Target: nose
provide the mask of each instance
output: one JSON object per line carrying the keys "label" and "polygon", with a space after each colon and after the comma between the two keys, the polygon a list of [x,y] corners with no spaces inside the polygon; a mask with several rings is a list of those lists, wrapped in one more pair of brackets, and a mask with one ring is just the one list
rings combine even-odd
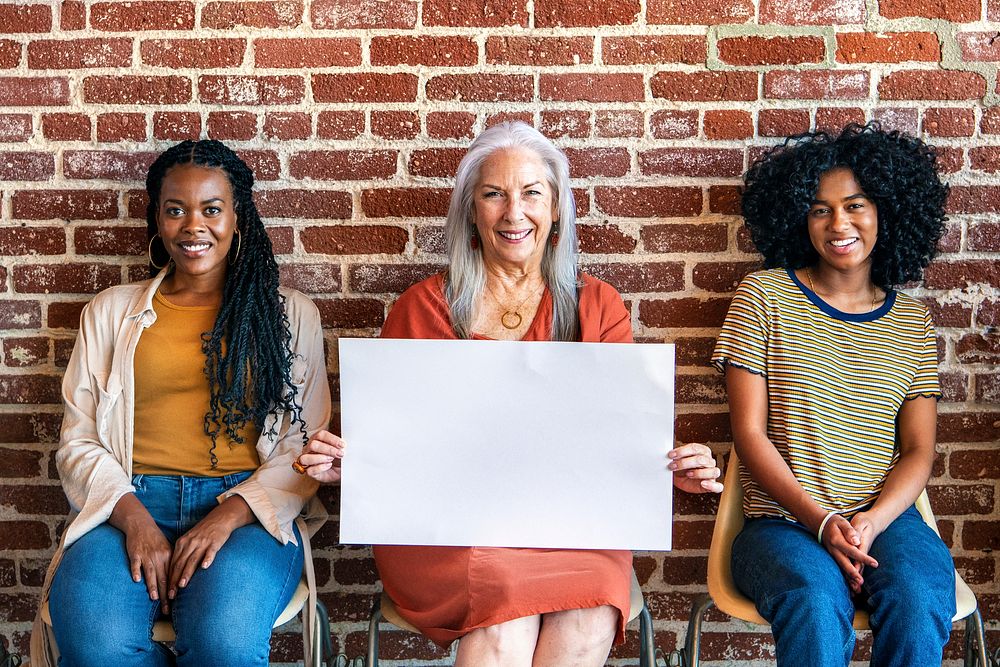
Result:
{"label": "nose", "polygon": [[519,197],[513,196],[508,198],[505,214],[505,220],[515,222],[521,220],[523,217],[523,208]]}
{"label": "nose", "polygon": [[197,210],[193,210],[186,213],[182,221],[181,228],[182,231],[194,234],[205,227],[205,222],[201,212]]}
{"label": "nose", "polygon": [[843,209],[838,207],[833,210],[831,216],[830,221],[831,228],[835,230],[843,230],[850,226],[850,215]]}

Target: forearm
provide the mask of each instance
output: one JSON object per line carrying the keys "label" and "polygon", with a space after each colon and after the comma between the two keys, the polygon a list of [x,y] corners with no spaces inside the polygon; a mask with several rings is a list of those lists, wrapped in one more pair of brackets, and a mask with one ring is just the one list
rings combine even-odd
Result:
{"label": "forearm", "polygon": [[135,526],[142,523],[155,523],[148,511],[134,493],[127,493],[122,496],[115,505],[107,522],[115,528],[128,535]]}
{"label": "forearm", "polygon": [[868,513],[876,527],[879,534],[901,514],[914,503],[925,487],[930,476],[933,460],[933,451],[929,457],[921,451],[911,451],[905,453],[901,453],[896,465],[887,477],[882,490]]}

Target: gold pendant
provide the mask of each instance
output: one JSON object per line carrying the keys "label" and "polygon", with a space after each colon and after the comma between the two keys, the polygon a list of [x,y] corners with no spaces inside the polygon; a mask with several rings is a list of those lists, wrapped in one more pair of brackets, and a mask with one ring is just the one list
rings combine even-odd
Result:
{"label": "gold pendant", "polygon": [[[505,311],[501,317],[501,323],[507,330],[515,330],[522,324],[522,316],[518,312]],[[513,323],[509,322],[513,321]]]}

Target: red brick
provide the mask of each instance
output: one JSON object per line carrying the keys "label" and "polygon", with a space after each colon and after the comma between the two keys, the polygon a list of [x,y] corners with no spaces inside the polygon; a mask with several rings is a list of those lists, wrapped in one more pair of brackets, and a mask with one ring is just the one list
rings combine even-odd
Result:
{"label": "red brick", "polygon": [[750,112],[739,110],[708,110],[704,113],[703,127],[706,138],[712,140],[728,140],[745,139],[753,136],[753,120]]}
{"label": "red brick", "polygon": [[825,56],[825,44],[823,38],[810,36],[781,36],[773,37],[744,36],[718,39],[718,52],[720,60],[731,65],[785,65],[821,62]]}
{"label": "red brick", "polygon": [[987,326],[1000,326],[1000,301],[988,299],[980,303],[976,317],[976,324]]}
{"label": "red brick", "polygon": [[36,329],[41,327],[41,313],[39,304],[34,301],[8,300],[0,300],[0,329]]}
{"label": "red brick", "polygon": [[306,139],[310,137],[312,132],[312,120],[309,114],[301,112],[271,112],[264,115],[263,133],[265,138],[285,141],[297,139]]}
{"label": "red brick", "polygon": [[193,2],[148,1],[134,0],[130,2],[101,2],[93,4],[90,9],[90,26],[98,30],[117,32],[133,32],[139,30],[189,30],[194,28],[195,9]]}
{"label": "red brick", "polygon": [[121,282],[119,265],[74,263],[73,264],[39,265],[23,265],[15,267],[13,274],[14,289],[20,293],[31,294],[55,292],[76,294],[95,293]]}
{"label": "red brick", "polygon": [[404,250],[409,239],[408,232],[403,228],[385,225],[356,225],[342,226],[309,227],[302,230],[299,236],[307,253],[337,255],[401,254]]}
{"label": "red brick", "polygon": [[358,66],[361,62],[361,47],[359,39],[351,38],[336,39],[332,38],[266,39],[261,38],[254,40],[254,63],[257,68],[315,68],[345,66]]}
{"label": "red brick", "polygon": [[78,69],[108,67],[130,67],[132,63],[132,40],[128,38],[86,38],[71,40],[37,40],[28,44],[28,65],[30,69]]}
{"label": "red brick", "polygon": [[610,284],[621,293],[672,292],[684,290],[684,267],[682,262],[650,262],[637,264],[615,263],[604,263],[585,266],[584,271]]}
{"label": "red brick", "polygon": [[1000,209],[1000,187],[985,185],[976,185],[966,186],[956,185],[951,187],[947,205],[948,213],[965,213],[969,214],[980,213],[993,213]]}
{"label": "red brick", "polygon": [[137,141],[144,141],[146,137],[146,120],[144,114],[138,113],[108,113],[97,116],[97,139],[101,142],[115,142],[128,140]]}
{"label": "red brick", "polygon": [[639,152],[639,165],[643,174],[651,175],[727,177],[740,175],[743,171],[743,150],[734,149],[681,148],[664,148]]}
{"label": "red brick", "polygon": [[68,151],[64,154],[63,165],[63,172],[66,177],[72,179],[126,181],[144,181],[149,167],[158,154],[154,152],[108,151],[98,151],[83,150],[79,151]]}
{"label": "red brick", "polygon": [[41,3],[30,4],[17,2],[0,5],[0,25],[3,33],[46,33],[52,30],[52,13],[49,5]]}
{"label": "red brick", "polygon": [[982,146],[969,149],[970,164],[973,170],[994,173],[1000,171],[1000,146]]}
{"label": "red brick", "polygon": [[546,136],[550,138],[567,137],[581,138],[589,136],[591,130],[590,113],[586,111],[543,111],[541,115],[541,124],[539,130]]}
{"label": "red brick", "polygon": [[199,99],[204,103],[251,105],[292,104],[301,102],[304,98],[304,79],[300,76],[281,75],[275,76],[206,75],[198,77]]}
{"label": "red brick", "polygon": [[71,510],[60,485],[38,485],[0,484],[0,502],[5,506],[11,507],[16,511],[22,513],[54,515],[64,516]]}
{"label": "red brick", "polygon": [[720,327],[727,311],[730,299],[726,298],[701,299],[693,298],[681,298],[677,299],[641,301],[639,305],[639,318],[642,323],[651,327],[671,328],[680,327]]}
{"label": "red brick", "polygon": [[889,131],[896,130],[910,134],[917,134],[918,116],[917,110],[912,108],[890,107],[880,107],[872,110],[872,116],[873,120],[878,120],[884,130]]}
{"label": "red brick", "polygon": [[977,32],[975,33],[958,33],[957,38],[962,54],[962,61],[980,61],[995,62],[1000,61],[1000,46],[996,42],[996,32]]}
{"label": "red brick", "polygon": [[524,0],[423,0],[423,25],[428,26],[489,27],[527,26],[528,15]]}
{"label": "red brick", "polygon": [[713,25],[729,23],[746,23],[754,18],[755,9],[752,0],[706,0],[696,3],[691,3],[684,0],[647,0],[647,21],[651,24],[686,24]]}
{"label": "red brick", "polygon": [[644,225],[639,233],[645,251],[649,253],[712,252],[722,252],[728,248],[728,230],[725,224],[716,223],[675,224]]}
{"label": "red brick", "polygon": [[965,373],[951,373],[943,372],[939,374],[942,391],[942,401],[950,403],[961,403],[968,400],[968,378]]}
{"label": "red brick", "polygon": [[277,155],[274,151],[264,150],[237,150],[237,155],[251,168],[256,181],[271,181],[278,179],[280,168],[280,163]]}
{"label": "red brick", "polygon": [[973,551],[978,550],[995,550],[1000,549],[1000,521],[973,521],[965,520],[962,530],[962,546],[967,550]]}
{"label": "red brick", "polygon": [[312,76],[312,88],[315,101],[320,102],[346,103],[391,102],[412,102],[416,100],[417,90],[417,75],[405,73],[384,74],[380,73],[352,73],[350,74],[316,74]]}
{"label": "red brick", "polygon": [[650,83],[651,92],[654,97],[678,101],[752,101],[757,99],[757,74],[753,72],[660,72],[653,76]]}
{"label": "red brick", "polygon": [[371,111],[371,133],[376,136],[389,139],[413,139],[420,131],[420,118],[416,112],[404,111]]}
{"label": "red brick", "polygon": [[47,180],[54,175],[55,165],[54,155],[50,153],[18,151],[20,152],[0,152],[0,181],[32,181]]}
{"label": "red brick", "polygon": [[866,119],[864,110],[852,107],[822,107],[817,109],[815,124],[816,131],[825,131],[833,133],[837,133],[847,125],[851,123],[864,124]]}
{"label": "red brick", "polygon": [[456,139],[463,138],[470,138],[474,135],[472,130],[476,119],[475,115],[465,112],[429,112],[426,117],[427,129],[428,136],[440,139],[452,138]]}
{"label": "red brick", "polygon": [[[709,187],[709,212],[727,215],[742,215],[741,205],[742,193],[742,188],[738,186],[716,186],[714,185]],[[754,252],[752,246],[748,249],[741,246],[740,250]]]}
{"label": "red brick", "polygon": [[60,8],[60,31],[71,31],[82,30],[86,28],[86,7],[84,2],[75,0],[62,0]]}
{"label": "red brick", "polygon": [[88,115],[76,113],[53,113],[42,115],[42,131],[45,138],[52,141],[91,140],[91,121]]}
{"label": "red brick", "polygon": [[929,309],[934,324],[938,327],[955,327],[970,328],[972,320],[972,308],[969,304],[958,302],[948,302],[940,303],[935,299],[927,297],[919,300]]}
{"label": "red brick", "polygon": [[[42,456],[42,452],[22,449],[0,448],[0,455],[5,460],[5,465],[0,470],[0,477],[22,478],[37,477],[41,475],[41,468],[39,464]],[[13,420],[20,417],[25,417],[25,415],[8,415],[4,418]],[[0,439],[5,439],[4,434],[0,432]],[[3,430],[7,431],[9,427],[5,426]],[[9,587],[14,584],[5,584]]]}
{"label": "red brick", "polygon": [[0,106],[59,106],[69,104],[69,83],[67,77],[0,77]]}
{"label": "red brick", "polygon": [[351,219],[352,210],[352,199],[350,193],[337,191],[281,189],[279,190],[259,190],[255,192],[255,200],[262,218]]}
{"label": "red brick", "polygon": [[488,114],[485,121],[485,126],[488,128],[501,123],[508,122],[522,122],[529,125],[534,125],[534,116],[532,112],[528,111],[515,112],[511,111],[500,111],[502,112]]}
{"label": "red brick", "polygon": [[188,78],[177,76],[165,76],[161,77],[147,76],[117,75],[113,76],[88,76],[84,81],[84,101],[88,103],[107,104],[153,104],[157,105],[186,103],[191,101],[191,83]]}
{"label": "red brick", "polygon": [[466,153],[466,149],[456,148],[442,148],[438,149],[420,149],[412,151],[407,166],[408,173],[414,176],[437,177],[454,177],[459,163]]}
{"label": "red brick", "polygon": [[81,312],[87,301],[79,302],[56,302],[48,304],[47,313],[47,326],[50,328],[63,329],[77,329],[79,324]]}
{"label": "red brick", "polygon": [[491,36],[486,41],[486,62],[511,65],[551,66],[588,64],[593,62],[593,39],[586,37],[537,37]]}
{"label": "red brick", "polygon": [[209,138],[223,140],[249,140],[257,137],[257,117],[255,113],[239,111],[240,112],[209,112],[207,125]]}
{"label": "red brick", "polygon": [[683,187],[651,186],[649,187],[595,187],[595,196],[597,204],[602,211],[608,215],[626,217],[687,217],[699,215],[702,210],[702,192],[700,187]]}
{"label": "red brick", "polygon": [[808,110],[802,109],[761,109],[758,116],[758,134],[763,137],[784,137],[808,131],[811,123]]}
{"label": "red brick", "polygon": [[178,141],[190,139],[197,140],[201,133],[201,118],[198,112],[155,112],[153,116],[153,136],[157,139],[164,139]]}
{"label": "red brick", "polygon": [[365,120],[363,113],[354,111],[325,111],[318,114],[316,136],[321,139],[348,139],[356,137],[364,132]]}
{"label": "red brick", "polygon": [[102,190],[33,190],[16,192],[12,197],[12,219],[18,220],[81,219],[97,220],[115,218],[118,213],[116,193]]}
{"label": "red brick", "polygon": [[203,8],[201,18],[201,27],[227,29],[239,26],[245,26],[255,28],[292,28],[302,25],[303,5],[302,0],[275,0],[277,1],[239,2],[210,2]]}
{"label": "red brick", "polygon": [[1000,412],[978,412],[950,413],[940,414],[938,420],[938,441],[943,443],[960,442],[974,442],[995,443],[1000,441]]}
{"label": "red brick", "polygon": [[693,268],[692,279],[693,285],[708,291],[726,293],[733,292],[745,276],[754,271],[761,269],[760,262],[700,262]]}
{"label": "red brick", "polygon": [[838,62],[851,64],[864,63],[899,63],[913,61],[937,62],[941,56],[937,34],[926,32],[873,33],[862,32],[857,33],[840,33],[836,34],[837,44],[836,58]]}
{"label": "red brick", "polygon": [[311,20],[314,28],[329,29],[375,28],[379,29],[402,28],[412,28],[416,25],[417,11],[417,2],[410,0],[314,0],[311,4]]}
{"label": "red brick", "polygon": [[77,255],[122,256],[141,256],[147,251],[148,243],[146,227],[98,226],[100,227],[82,226],[74,229],[74,247]]}
{"label": "red brick", "polygon": [[596,176],[617,177],[623,176],[629,172],[631,160],[629,153],[625,148],[590,148],[586,149],[568,148],[565,151],[570,164],[570,174],[572,178],[587,178]]}
{"label": "red brick", "polygon": [[643,112],[634,110],[600,110],[595,113],[595,122],[594,127],[596,135],[600,137],[613,138],[642,137],[645,133]]}
{"label": "red brick", "polygon": [[416,250],[419,255],[436,254],[444,254],[446,251],[443,229],[441,225],[431,224],[433,225],[416,225],[414,231],[414,243]]}
{"label": "red brick", "polygon": [[929,486],[927,490],[931,504],[936,514],[940,516],[957,516],[969,514],[990,514],[994,505],[994,494],[992,486],[984,485],[972,485],[970,486]]}
{"label": "red brick", "polygon": [[273,251],[275,255],[285,255],[292,254],[295,248],[293,228],[285,226],[281,227],[269,226],[266,231],[271,242]]}
{"label": "red brick", "polygon": [[966,244],[967,250],[973,251],[1000,252],[1000,223],[988,222],[974,223],[969,225]]}
{"label": "red brick", "polygon": [[214,38],[210,39],[167,39],[143,40],[140,49],[141,57],[144,64],[175,69],[185,68],[206,69],[238,66],[242,64],[247,42],[245,39],[229,38]]}
{"label": "red brick", "polygon": [[399,188],[368,189],[362,192],[361,200],[362,210],[367,218],[401,217],[405,218],[422,217],[440,217],[446,215],[452,190],[444,188],[424,188],[409,187]]}
{"label": "red brick", "polygon": [[911,17],[916,17],[932,19],[941,19],[958,23],[978,21],[981,13],[981,0],[879,0],[879,14],[888,19],[901,19]]}
{"label": "red brick", "polygon": [[292,177],[298,179],[309,178],[319,180],[364,180],[389,178],[396,174],[397,151],[305,151],[293,154],[289,161],[289,172]]}
{"label": "red brick", "polygon": [[993,106],[983,110],[980,122],[980,129],[983,134],[1000,134],[1000,107]]}
{"label": "red brick", "polygon": [[363,293],[400,293],[410,286],[442,270],[442,266],[429,264],[383,265],[364,264],[351,266],[349,270],[349,283],[353,291]]}
{"label": "red brick", "polygon": [[[0,521],[0,549],[6,550],[46,549],[52,546],[48,525],[38,521]],[[4,595],[0,600],[0,609],[6,622],[22,621],[30,621],[32,617],[31,607],[35,605],[31,601],[34,595],[12,596]],[[11,602],[17,598],[16,604]]]}
{"label": "red brick", "polygon": [[955,567],[966,583],[971,585],[992,583],[996,574],[996,567],[993,559],[989,557],[971,558],[955,557]]}
{"label": "red brick", "polygon": [[342,289],[342,283],[340,267],[332,263],[314,264],[285,264],[280,267],[280,283],[310,294],[338,292]]}
{"label": "red brick", "polygon": [[866,15],[864,0],[760,0],[759,23],[764,24],[807,25],[834,25],[857,24],[864,22]]}
{"label": "red brick", "polygon": [[677,139],[693,137],[698,134],[698,112],[693,110],[688,111],[674,110],[660,110],[652,113],[650,119],[650,126],[653,137],[659,139]]}
{"label": "red brick", "polygon": [[62,228],[46,227],[19,227],[0,227],[0,255],[47,255],[62,254],[66,252],[66,237],[65,232]]}
{"label": "red brick", "polygon": [[915,70],[913,71],[897,71],[883,77],[878,86],[879,97],[884,100],[969,100],[981,98],[986,92],[986,81],[980,74],[973,72],[933,70]]}
{"label": "red brick", "polygon": [[764,76],[764,93],[767,98],[784,99],[867,99],[869,90],[869,73],[862,71],[825,71],[819,70],[799,71],[788,70],[767,72]]}
{"label": "red brick", "polygon": [[622,231],[617,225],[607,224],[596,225],[586,224],[579,224],[577,228],[578,239],[581,252],[592,254],[626,254],[634,252],[637,245],[636,239]]}
{"label": "red brick", "polygon": [[429,67],[476,65],[478,59],[478,47],[471,38],[462,36],[377,36],[372,38],[370,46],[370,57],[373,65],[417,65]]}
{"label": "red brick", "polygon": [[[1000,376],[993,374],[980,374],[978,372],[975,376],[975,382],[976,390],[975,395],[978,402],[986,404],[1000,404]],[[994,457],[999,467],[1000,465],[1000,457]],[[993,477],[1000,477],[999,473]],[[955,457],[953,452],[952,457]]]}
{"label": "red brick", "polygon": [[16,67],[20,64],[22,48],[20,43],[12,40],[4,39],[0,39],[0,69],[11,69]]}
{"label": "red brick", "polygon": [[610,3],[595,3],[588,0],[536,0],[534,7],[534,26],[538,28],[631,25],[635,23],[641,10],[639,0],[626,0]]}
{"label": "red brick", "polygon": [[31,138],[33,131],[32,117],[28,114],[0,114],[0,142],[21,142],[26,141]]}
{"label": "red brick", "polygon": [[498,102],[503,101],[528,102],[532,100],[534,87],[531,75],[476,74],[466,75],[444,75],[433,77],[427,82],[426,89],[427,97],[432,100],[454,100],[468,102]]}
{"label": "red brick", "polygon": [[602,59],[605,64],[617,65],[678,63],[691,64],[704,64],[707,54],[707,43],[704,37],[696,35],[639,35],[626,37],[605,37],[602,41]]}
{"label": "red brick", "polygon": [[559,101],[618,102],[638,102],[645,100],[645,93],[642,74],[546,74],[542,73],[540,81],[540,99]]}
{"label": "red brick", "polygon": [[984,335],[975,334],[962,336],[955,344],[955,354],[961,364],[1000,364],[1000,337],[995,332]]}

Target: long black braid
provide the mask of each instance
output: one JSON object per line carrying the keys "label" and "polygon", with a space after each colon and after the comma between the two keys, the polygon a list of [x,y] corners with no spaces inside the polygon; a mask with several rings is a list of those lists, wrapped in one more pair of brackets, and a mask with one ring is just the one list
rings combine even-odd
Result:
{"label": "long black braid", "polygon": [[[217,140],[188,141],[173,146],[161,154],[150,167],[146,181],[148,197],[147,224],[150,240],[157,234],[157,209],[163,180],[169,170],[177,165],[190,164],[221,169],[227,176],[233,191],[239,239],[238,255],[227,271],[220,308],[212,330],[202,335],[206,363],[205,370],[210,386],[210,408],[204,419],[205,432],[213,440],[210,452],[212,468],[217,464],[215,449],[218,436],[223,432],[232,442],[243,443],[240,432],[249,421],[262,431],[267,415],[275,409],[289,412],[294,423],[298,424],[305,442],[306,430],[290,373],[292,360],[290,324],[285,311],[284,298],[278,291],[279,273],[272,246],[252,197],[254,178],[251,170],[232,150]],[[151,275],[157,272],[151,264]]]}

